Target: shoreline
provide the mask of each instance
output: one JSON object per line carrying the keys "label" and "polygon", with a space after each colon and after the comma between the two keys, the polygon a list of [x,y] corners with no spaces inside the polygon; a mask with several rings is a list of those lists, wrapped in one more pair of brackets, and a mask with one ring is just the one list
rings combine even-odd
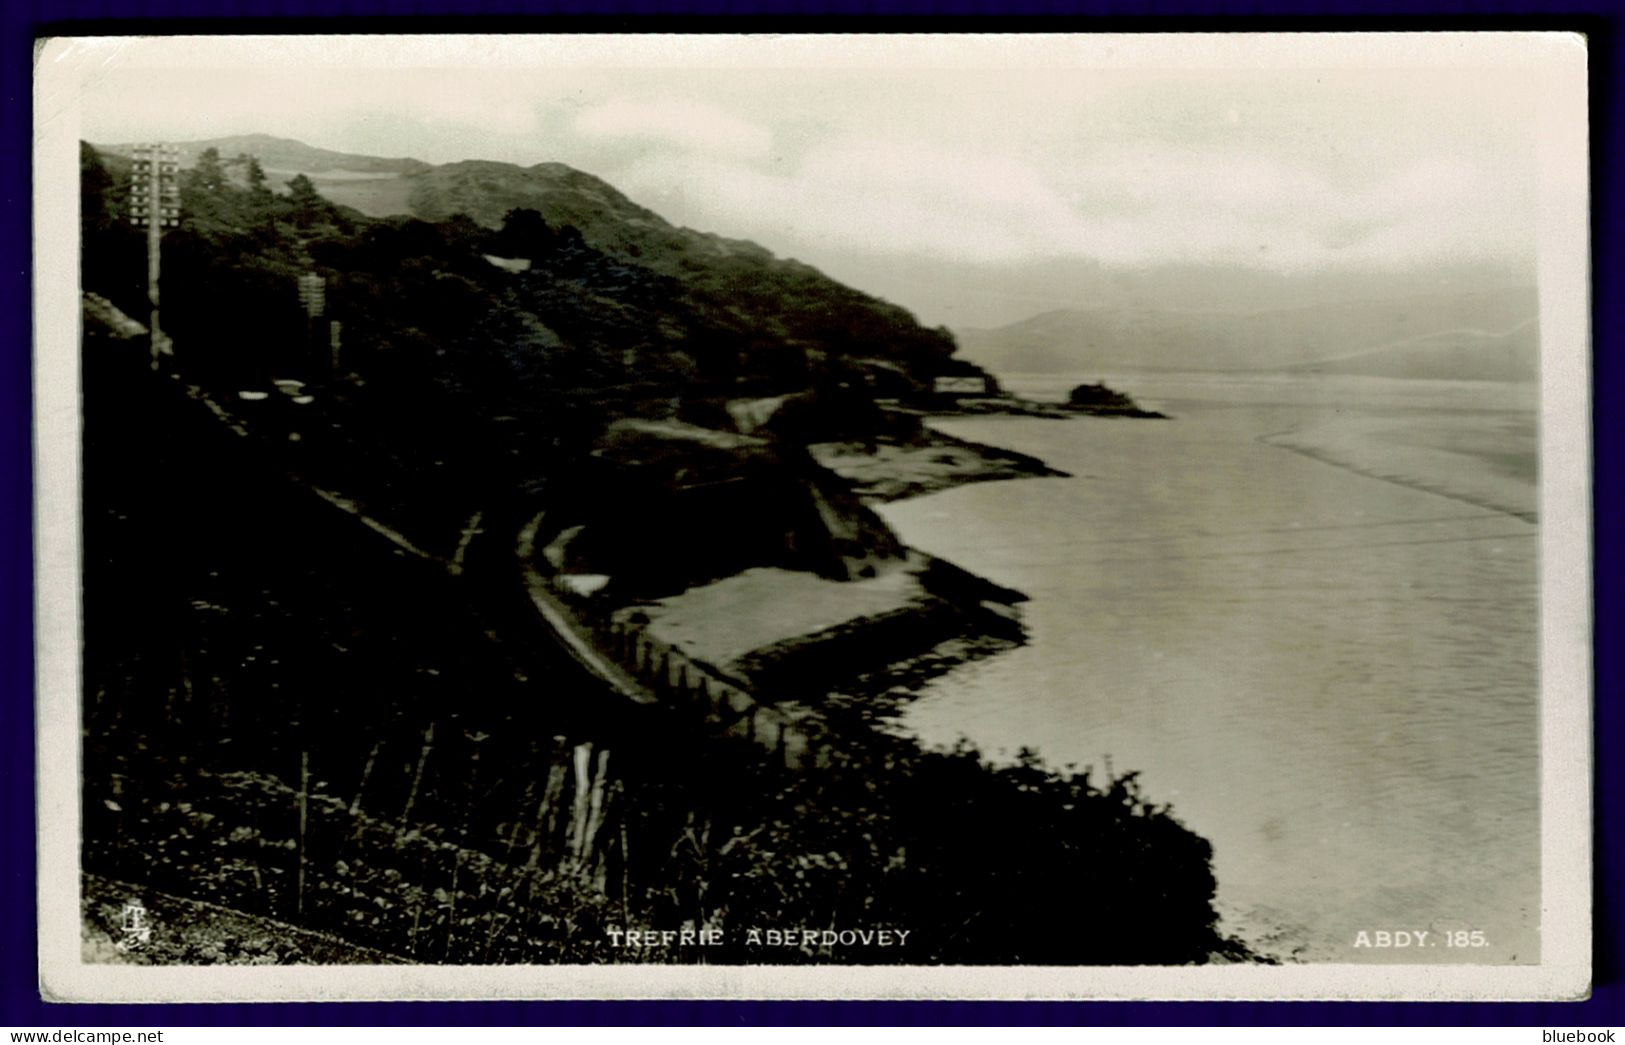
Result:
{"label": "shoreline", "polygon": [[[759,566],[688,585],[668,595],[602,596],[577,586],[553,531],[569,520],[544,522],[538,513],[523,528],[515,549],[531,600],[553,629],[567,632],[577,660],[614,688],[635,691],[634,699],[683,709],[723,734],[759,747],[789,767],[817,766],[830,729],[872,728],[896,713],[909,695],[940,674],[1024,644],[1026,635],[1016,607],[1028,597],[969,572],[950,561],[904,547],[901,558],[870,561],[874,571],[842,581],[780,566]],[[1068,476],[1030,455],[952,436],[921,420],[910,437],[811,444],[804,448],[818,471],[867,506],[912,498],[967,484],[1010,479]]]}
{"label": "shoreline", "polygon": [[858,441],[812,444],[807,448],[817,463],[843,481],[864,504],[891,503],[973,483],[1013,479],[1070,477],[1063,472],[1030,455],[949,435],[933,426],[933,421],[974,415],[945,413],[926,415],[921,421],[921,437],[917,443],[884,442],[876,444],[874,453],[865,452]]}

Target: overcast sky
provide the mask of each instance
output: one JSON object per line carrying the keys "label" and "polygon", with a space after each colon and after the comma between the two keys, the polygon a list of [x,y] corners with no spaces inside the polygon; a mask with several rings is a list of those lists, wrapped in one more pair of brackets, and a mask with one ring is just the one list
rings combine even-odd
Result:
{"label": "overcast sky", "polygon": [[527,164],[557,160],[598,175],[673,222],[755,241],[833,273],[896,273],[888,292],[932,322],[974,322],[1025,306],[967,302],[930,288],[964,284],[966,271],[1019,272],[1043,262],[1084,260],[1113,268],[1199,263],[1298,273],[1333,269],[1427,271],[1460,263],[1528,263],[1535,219],[1537,110],[1524,51],[1484,35],[1463,37],[932,38],[516,39],[86,41],[70,52],[83,70],[78,98],[41,96],[41,114],[77,107],[85,140],[191,139],[261,131],[343,151],[444,162],[475,157]]}

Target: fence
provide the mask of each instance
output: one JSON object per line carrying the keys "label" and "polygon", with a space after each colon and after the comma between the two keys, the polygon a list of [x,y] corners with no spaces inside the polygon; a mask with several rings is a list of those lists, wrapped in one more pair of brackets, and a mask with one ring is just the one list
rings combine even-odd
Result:
{"label": "fence", "polygon": [[819,730],[811,720],[764,704],[735,681],[724,677],[717,669],[688,655],[684,650],[653,635],[635,609],[620,609],[608,615],[593,615],[586,620],[598,647],[609,655],[660,702],[690,710],[717,735],[755,744],[791,768],[809,768],[822,764]]}

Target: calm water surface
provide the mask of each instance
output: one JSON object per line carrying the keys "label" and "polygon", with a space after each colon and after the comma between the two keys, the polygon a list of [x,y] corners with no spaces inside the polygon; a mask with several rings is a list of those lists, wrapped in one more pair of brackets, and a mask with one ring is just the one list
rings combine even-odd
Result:
{"label": "calm water surface", "polygon": [[[1051,763],[1139,771],[1147,794],[1212,842],[1225,928],[1281,954],[1319,961],[1538,961],[1537,527],[1533,521],[1535,389],[1526,386],[1380,379],[1155,375],[1107,378],[1176,420],[961,418],[940,423],[950,434],[1035,454],[1073,477],[978,484],[887,506],[883,513],[909,543],[1026,593],[1027,646],[941,677],[908,709],[903,724],[934,743],[966,736],[991,753],[1034,747]],[[1352,947],[1358,931],[1482,929],[1490,945],[1480,950],[1379,951]],[[1021,394],[1058,396],[1075,378],[1006,382]]]}

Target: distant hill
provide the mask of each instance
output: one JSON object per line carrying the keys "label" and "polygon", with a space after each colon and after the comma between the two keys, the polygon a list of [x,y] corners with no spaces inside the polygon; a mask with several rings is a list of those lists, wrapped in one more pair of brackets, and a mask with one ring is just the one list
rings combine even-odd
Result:
{"label": "distant hill", "polygon": [[[263,134],[250,134],[175,143],[182,166],[192,166],[203,151],[213,147],[225,161],[244,153],[256,157],[267,171],[332,175],[404,175],[430,169],[430,164],[410,158],[383,158],[339,152],[310,146],[295,140]],[[93,145],[101,153],[127,157],[133,154],[134,144]]]}
{"label": "distant hill", "polygon": [[1501,333],[1472,329],[1447,330],[1418,336],[1406,340],[1300,366],[1294,369],[1303,372],[1410,378],[1534,381],[1539,375],[1538,323],[1533,318]]}
{"label": "distant hill", "polygon": [[[432,168],[429,164],[410,158],[381,158],[312,147],[298,141],[261,134],[253,134],[175,143],[182,167],[194,166],[200,153],[211,147],[217,150],[229,174],[241,184],[247,172],[232,162],[241,155],[252,156],[260,162],[270,184],[279,189],[295,174],[305,174],[326,198],[372,217],[409,214],[407,176]],[[107,159],[109,170],[119,170],[134,152],[131,144],[95,146]]]}
{"label": "distant hill", "polygon": [[1050,311],[1004,327],[958,331],[964,356],[995,373],[1094,372],[1130,370],[1292,371],[1521,381],[1535,376],[1538,364],[1537,296],[1533,287],[1508,288],[1333,302],[1270,311],[1170,310],[1116,306]]}

